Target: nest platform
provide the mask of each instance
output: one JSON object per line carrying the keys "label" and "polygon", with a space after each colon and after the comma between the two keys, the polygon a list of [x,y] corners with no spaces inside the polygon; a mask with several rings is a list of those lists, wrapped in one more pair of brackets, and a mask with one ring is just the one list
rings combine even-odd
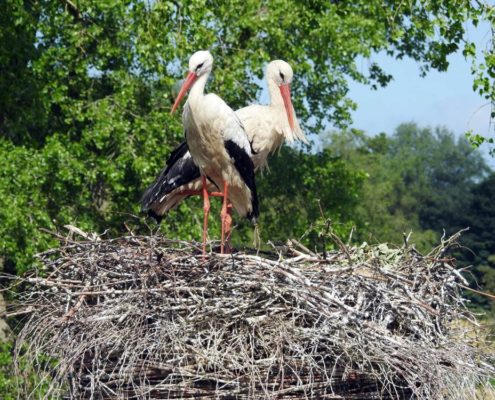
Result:
{"label": "nest platform", "polygon": [[[446,240],[426,257],[407,244],[400,248],[364,245],[318,254],[298,245],[284,246],[263,254],[240,252],[227,255],[209,254],[203,261],[198,244],[168,240],[160,236],[131,236],[106,240],[64,241],[59,248],[39,254],[43,269],[19,279],[24,287],[16,307],[29,311],[16,345],[18,366],[30,363],[50,382],[46,398],[105,399],[463,399],[476,398],[493,371],[487,355],[478,348],[470,332],[475,319],[467,309],[461,291],[462,277],[446,250],[455,243],[456,237]],[[27,389],[27,398],[34,392]]]}

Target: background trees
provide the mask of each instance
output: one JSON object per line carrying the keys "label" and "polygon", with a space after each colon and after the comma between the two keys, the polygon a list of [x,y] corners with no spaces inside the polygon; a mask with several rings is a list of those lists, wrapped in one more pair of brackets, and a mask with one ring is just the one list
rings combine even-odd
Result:
{"label": "background trees", "polygon": [[[495,227],[495,176],[494,172],[470,189],[470,202],[468,206],[462,213],[458,214],[456,220],[458,224],[470,228],[464,235],[463,243],[466,247],[459,250],[457,256],[460,265],[465,267],[474,266],[471,270],[472,272],[471,281],[474,286],[490,293],[495,293],[495,239],[493,234]],[[468,293],[475,305],[489,312],[493,318],[495,314],[495,303],[484,297],[472,293]]]}
{"label": "background trees", "polygon": [[414,240],[420,249],[426,250],[436,243],[445,229],[446,234],[451,234],[463,227],[468,221],[459,221],[459,216],[465,213],[472,203],[474,197],[471,191],[487,174],[488,168],[478,153],[472,149],[464,138],[457,138],[450,132],[443,128],[422,128],[413,123],[406,123],[399,126],[393,135],[389,136],[382,134],[371,137],[360,131],[338,132],[330,133],[324,144],[352,168],[366,174],[355,210],[356,234],[359,240],[389,241],[397,243],[402,242],[402,236],[412,230]]}
{"label": "background trees", "polygon": [[[179,117],[168,115],[173,85],[181,77],[187,57],[198,48],[210,48],[215,56],[215,72],[209,89],[221,94],[234,109],[259,98],[263,65],[272,58],[282,58],[292,63],[296,71],[293,92],[299,114],[308,132],[317,133],[330,118],[336,126],[344,126],[354,105],[346,95],[349,78],[375,86],[386,85],[391,77],[371,60],[364,69],[361,61],[382,50],[398,58],[411,57],[421,62],[424,70],[448,68],[447,56],[465,44],[463,21],[480,18],[485,9],[483,4],[465,1],[451,5],[441,1],[403,2],[398,0],[341,2],[284,0],[267,2],[164,1],[146,2],[129,0],[117,2],[89,0],[55,2],[8,0],[1,4],[0,58],[3,68],[0,84],[1,221],[0,233],[4,239],[0,250],[8,268],[26,268],[34,252],[53,244],[52,238],[39,228],[53,230],[68,223],[78,224],[83,229],[114,234],[124,230],[124,221],[131,230],[143,225],[129,214],[138,214],[137,199],[182,135]],[[363,176],[351,171],[325,150],[314,161],[294,153],[302,167],[320,177],[322,168],[328,168],[335,184],[322,194],[324,208],[338,219],[348,220]],[[162,226],[163,233],[187,238],[196,237],[199,230],[185,204],[179,214]],[[266,199],[266,219],[273,221],[279,201]],[[306,185],[322,185],[309,175],[298,175]],[[300,223],[283,229],[280,234],[302,231]],[[320,212],[312,202],[307,217],[311,219]],[[340,187],[349,187],[349,193],[338,193]]]}

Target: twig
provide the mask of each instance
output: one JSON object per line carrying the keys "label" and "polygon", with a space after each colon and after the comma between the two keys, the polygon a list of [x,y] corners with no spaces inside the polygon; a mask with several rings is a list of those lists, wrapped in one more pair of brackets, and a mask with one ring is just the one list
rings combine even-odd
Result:
{"label": "twig", "polygon": [[495,295],[485,292],[477,290],[465,285],[461,284],[459,284],[460,288],[461,286],[462,288],[473,292],[488,298],[492,300],[495,300]]}

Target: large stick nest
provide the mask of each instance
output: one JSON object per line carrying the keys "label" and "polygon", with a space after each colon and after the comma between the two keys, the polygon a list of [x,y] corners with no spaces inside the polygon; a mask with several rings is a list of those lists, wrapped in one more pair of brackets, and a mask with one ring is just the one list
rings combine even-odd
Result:
{"label": "large stick nest", "polygon": [[214,398],[243,399],[248,398],[443,399],[474,398],[492,370],[468,333],[468,320],[475,320],[465,309],[460,287],[463,278],[445,252],[456,238],[446,240],[428,256],[423,256],[406,244],[403,248],[391,248],[385,245],[346,248],[321,255],[289,246],[262,256],[240,252],[225,256],[210,253],[204,261],[195,244],[168,240],[159,236],[131,236],[109,240],[65,241],[62,246],[39,255],[45,268],[22,279],[27,288],[21,294],[18,306],[31,312],[17,340],[18,361],[24,365],[26,360],[51,377],[47,397],[60,396],[75,398]]}

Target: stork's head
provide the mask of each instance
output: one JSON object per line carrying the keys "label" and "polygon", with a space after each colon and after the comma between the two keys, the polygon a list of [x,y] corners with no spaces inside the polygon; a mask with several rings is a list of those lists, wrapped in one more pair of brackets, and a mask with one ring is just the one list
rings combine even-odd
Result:
{"label": "stork's head", "polygon": [[266,72],[266,77],[269,82],[271,81],[275,83],[279,88],[284,104],[290,128],[294,131],[295,124],[294,121],[294,114],[290,92],[290,86],[293,76],[293,72],[291,66],[286,62],[282,60],[274,60],[268,64]]}
{"label": "stork's head", "polygon": [[269,63],[266,70],[266,76],[267,80],[273,80],[278,86],[285,85],[290,85],[293,77],[293,71],[290,65],[286,62],[282,60],[274,60]]}
{"label": "stork's head", "polygon": [[189,60],[189,72],[177,96],[171,111],[172,114],[176,110],[181,100],[187,92],[193,85],[197,78],[211,72],[213,64],[213,57],[209,51],[198,51],[193,54]]}
{"label": "stork's head", "polygon": [[203,51],[198,51],[192,55],[189,61],[189,73],[195,74],[196,76],[200,76],[206,73],[211,72],[213,63],[213,58],[210,52],[201,50]]}

